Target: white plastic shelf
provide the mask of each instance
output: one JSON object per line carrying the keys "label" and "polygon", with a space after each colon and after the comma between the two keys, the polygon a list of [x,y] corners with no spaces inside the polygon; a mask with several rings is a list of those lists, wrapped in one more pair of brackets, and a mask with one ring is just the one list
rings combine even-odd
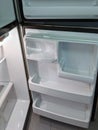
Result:
{"label": "white plastic shelf", "polygon": [[31,60],[42,61],[52,61],[56,59],[57,59],[56,50],[56,41],[53,41],[45,39],[40,39],[29,37],[28,36],[25,38],[26,44],[26,55],[27,59]]}
{"label": "white plastic shelf", "polygon": [[[64,71],[63,72],[60,66],[61,65],[58,65],[58,76],[63,77],[61,78],[66,78],[79,81],[83,82],[81,81],[89,83],[93,83],[96,77],[96,74],[97,70],[95,71],[94,74],[90,75],[86,75],[88,74],[82,71],[77,73],[73,72],[73,69],[71,72],[71,69]],[[97,66],[96,68],[97,69]]]}
{"label": "white plastic shelf", "polygon": [[52,61],[57,60],[51,56],[49,52],[36,52],[38,53],[34,54],[33,53],[29,55],[26,56],[26,57],[28,60],[41,61],[54,62]]}
{"label": "white plastic shelf", "polygon": [[29,86],[31,91],[33,91],[49,95],[56,97],[62,98],[63,99],[67,99],[73,101],[75,101],[83,103],[88,103],[86,104],[92,103],[93,99],[94,90],[94,86],[93,85],[91,86],[87,83],[85,83],[77,81],[67,79],[59,78],[55,81],[53,80],[44,79],[36,75],[34,76],[32,77],[34,78],[30,78],[29,81]]}
{"label": "white plastic shelf", "polygon": [[0,108],[1,108],[9,93],[12,88],[12,85],[14,84],[10,83],[5,83],[1,82],[3,83],[0,82]]}
{"label": "white plastic shelf", "polygon": [[[83,82],[92,83],[95,81],[97,70],[98,51],[98,44],[97,46],[98,40],[96,35],[94,38],[93,35],[87,34],[87,39],[82,33],[80,34],[66,32],[66,33],[61,32],[49,31],[42,31],[42,34],[40,31],[37,33],[27,33],[25,38],[26,44],[26,51],[27,59],[31,60],[42,61],[46,61],[53,62],[57,60],[58,66],[58,74],[60,77],[67,78],[75,80],[78,80]],[[93,41],[91,38],[93,37]]]}
{"label": "white plastic shelf", "polygon": [[16,104],[13,111],[8,123],[8,124],[5,130],[23,130],[24,125],[28,110],[29,106],[29,101],[27,100],[28,101],[24,100],[17,100]]}
{"label": "white plastic shelf", "polygon": [[6,127],[12,112],[15,105],[17,99],[16,98],[15,89],[14,91],[13,83],[9,82],[0,82],[0,90],[1,88],[0,97],[0,130],[5,130]]}
{"label": "white plastic shelf", "polygon": [[66,100],[59,99],[44,95],[41,95],[41,97],[39,97],[34,101],[33,105],[33,109],[34,113],[56,120],[66,123],[72,124],[73,125],[80,126],[86,128],[88,128],[90,120],[91,106],[88,106],[84,104],[79,103]]}
{"label": "white plastic shelf", "polygon": [[81,44],[70,42],[59,42],[58,47],[58,74],[59,76],[67,78],[81,81],[91,83],[93,83],[95,79],[97,71],[97,67],[98,53],[98,46],[92,43],[93,44]]}

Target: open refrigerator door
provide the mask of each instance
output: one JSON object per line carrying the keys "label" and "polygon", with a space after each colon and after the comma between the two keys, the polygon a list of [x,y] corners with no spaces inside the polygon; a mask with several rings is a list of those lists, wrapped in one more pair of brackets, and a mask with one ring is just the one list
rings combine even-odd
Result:
{"label": "open refrigerator door", "polygon": [[[29,96],[27,86],[26,78],[25,73],[23,60],[21,50],[17,27],[16,27],[10,31],[9,32],[6,38],[1,41],[0,42],[0,130],[12,130],[10,129],[17,130],[23,130],[24,125],[28,110],[30,101],[29,100]],[[4,35],[6,35],[5,33]],[[21,70],[21,74],[20,72]]]}
{"label": "open refrigerator door", "polygon": [[52,31],[48,30],[30,29],[25,29],[26,33],[24,39],[25,52],[26,56],[29,75],[29,87],[31,91],[33,100],[33,105],[32,105],[34,113],[47,117],[63,122],[82,127],[87,128],[88,128],[90,122],[93,104],[95,88],[97,72],[98,52],[98,35],[96,34],[71,32],[63,31]]}

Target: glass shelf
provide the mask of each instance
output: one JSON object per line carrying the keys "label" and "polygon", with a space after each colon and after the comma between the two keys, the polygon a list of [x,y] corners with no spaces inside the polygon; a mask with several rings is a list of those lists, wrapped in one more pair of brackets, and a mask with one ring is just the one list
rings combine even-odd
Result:
{"label": "glass shelf", "polygon": [[98,6],[98,0],[49,0],[51,1],[45,0],[22,0],[23,4],[23,11],[25,18],[30,19],[43,19],[48,18],[46,19],[52,18],[50,19],[58,18],[56,19],[63,18],[61,19],[68,18],[87,18],[85,19],[90,18],[96,18],[97,16],[98,9],[97,4]]}

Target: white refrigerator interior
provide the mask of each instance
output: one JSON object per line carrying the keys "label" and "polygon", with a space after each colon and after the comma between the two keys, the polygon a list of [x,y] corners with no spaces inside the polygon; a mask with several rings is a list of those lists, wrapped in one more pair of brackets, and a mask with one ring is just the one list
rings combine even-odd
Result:
{"label": "white refrigerator interior", "polygon": [[27,63],[29,75],[29,82],[28,80],[30,90],[31,90],[33,101],[33,105],[32,105],[34,113],[57,120],[63,122],[74,125],[86,128],[88,128],[90,121],[92,110],[94,96],[96,80],[97,71],[98,51],[98,34],[82,33],[73,32],[59,31],[40,30],[30,29],[25,29],[26,33],[24,37],[24,44]]}
{"label": "white refrigerator interior", "polygon": [[30,19],[67,19],[65,18],[70,19],[76,19],[83,18],[87,19],[89,18],[94,19],[98,18],[98,0],[22,0],[23,10],[23,11],[25,18]]}
{"label": "white refrigerator interior", "polygon": [[10,31],[9,32],[8,36],[2,41],[0,41],[0,130],[23,130],[24,124],[28,110],[29,106],[29,96],[27,86],[26,78],[25,73],[24,66],[21,49],[20,42],[17,29],[16,27]]}

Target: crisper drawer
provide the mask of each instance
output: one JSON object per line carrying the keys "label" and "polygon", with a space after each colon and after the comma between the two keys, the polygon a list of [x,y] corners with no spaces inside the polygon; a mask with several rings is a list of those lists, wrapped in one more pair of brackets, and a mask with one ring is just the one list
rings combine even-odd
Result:
{"label": "crisper drawer", "polygon": [[74,102],[67,100],[63,100],[58,98],[50,97],[52,96],[42,95],[41,93],[41,95],[37,97],[34,101],[33,105],[33,109],[34,113],[56,120],[66,123],[82,127],[87,128],[88,128],[90,120],[91,106],[93,105],[88,105],[80,103]]}

